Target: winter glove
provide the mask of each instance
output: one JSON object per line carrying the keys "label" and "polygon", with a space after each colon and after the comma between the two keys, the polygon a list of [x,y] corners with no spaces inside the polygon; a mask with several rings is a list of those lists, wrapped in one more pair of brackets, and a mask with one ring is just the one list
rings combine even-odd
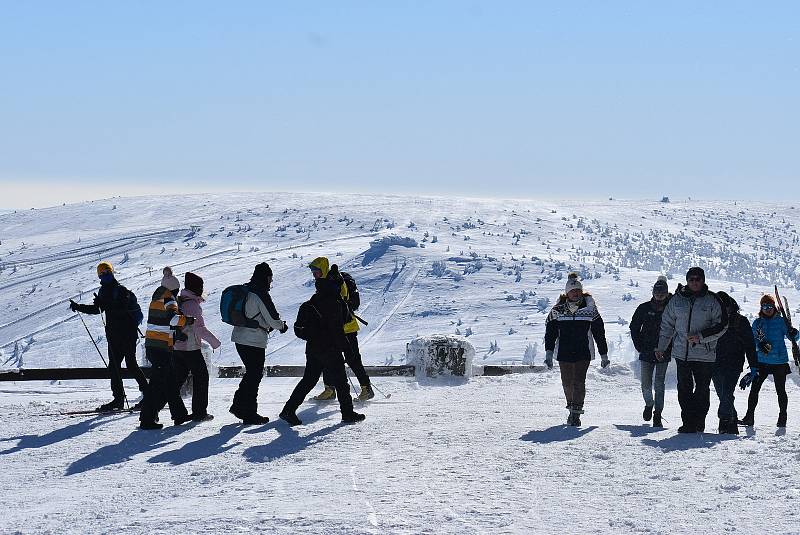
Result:
{"label": "winter glove", "polygon": [[288,325],[284,320],[283,325],[283,327],[278,331],[282,334],[287,332],[288,330]]}
{"label": "winter glove", "polygon": [[758,349],[762,354],[766,355],[771,351],[772,345],[767,341],[763,341],[758,344]]}
{"label": "winter glove", "polygon": [[544,361],[548,368],[551,369],[553,368],[553,351],[551,350],[547,350],[549,351],[546,351],[545,361]]}
{"label": "winter glove", "polygon": [[70,303],[69,306],[70,310],[74,312],[77,311],[79,304],[70,299],[69,302]]}
{"label": "winter glove", "polygon": [[602,368],[606,368],[610,363],[610,361],[607,355],[601,355],[601,366]]}
{"label": "winter glove", "polygon": [[750,372],[741,378],[739,385],[742,390],[746,389],[759,375],[757,368],[751,368]]}
{"label": "winter glove", "polygon": [[792,327],[788,330],[787,335],[790,340],[794,340],[800,332],[797,328],[793,327]]}

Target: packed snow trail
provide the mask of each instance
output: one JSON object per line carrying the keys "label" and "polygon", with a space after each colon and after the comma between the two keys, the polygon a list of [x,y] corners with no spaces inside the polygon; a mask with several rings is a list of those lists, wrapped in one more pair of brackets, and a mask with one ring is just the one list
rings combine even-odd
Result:
{"label": "packed snow trail", "polygon": [[[29,383],[7,384],[0,396],[0,481],[1,532],[116,533],[234,532],[297,533],[646,533],[797,532],[796,498],[800,490],[798,459],[800,421],[791,410],[785,436],[776,430],[777,405],[771,381],[765,385],[756,415],[756,427],[736,438],[707,434],[678,435],[679,413],[675,389],[667,389],[664,430],[653,429],[641,421],[642,403],[638,380],[626,365],[616,363],[602,372],[593,365],[589,373],[584,427],[568,429],[558,370],[525,375],[475,378],[463,386],[420,385],[413,379],[376,379],[380,389],[392,393],[392,401],[365,405],[366,422],[352,426],[340,425],[337,404],[305,403],[298,414],[306,425],[291,429],[280,421],[261,426],[243,427],[226,411],[237,380],[213,380],[209,407],[216,420],[153,432],[136,430],[137,416],[124,414],[77,417],[44,416],[50,413],[96,405],[107,397],[106,382],[59,385],[36,384],[34,394]],[[297,379],[264,379],[259,399],[263,414],[275,418]],[[800,401],[800,388],[789,382],[790,408]],[[716,426],[714,395],[707,423],[709,431]],[[737,390],[737,405],[741,413],[747,400]],[[161,419],[169,424],[167,411],[161,412]]]}

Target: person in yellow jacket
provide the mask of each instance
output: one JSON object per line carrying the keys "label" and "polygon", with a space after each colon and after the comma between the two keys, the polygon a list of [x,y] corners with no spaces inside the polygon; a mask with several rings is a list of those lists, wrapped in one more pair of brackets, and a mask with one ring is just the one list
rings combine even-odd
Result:
{"label": "person in yellow jacket", "polygon": [[[345,360],[356,376],[361,387],[361,391],[356,400],[365,401],[374,397],[369,377],[364,367],[359,349],[357,336],[360,327],[357,319],[353,317],[344,327],[344,331],[348,344],[348,348],[344,353]],[[311,262],[309,266],[315,279],[327,277],[330,267],[329,260],[325,257],[318,257]],[[323,378],[325,386],[324,390],[312,399],[320,401],[331,401],[336,399],[336,391],[324,373]],[[358,307],[357,290],[355,295],[351,295],[346,282],[342,282],[340,294],[344,302],[348,304],[351,312]]]}

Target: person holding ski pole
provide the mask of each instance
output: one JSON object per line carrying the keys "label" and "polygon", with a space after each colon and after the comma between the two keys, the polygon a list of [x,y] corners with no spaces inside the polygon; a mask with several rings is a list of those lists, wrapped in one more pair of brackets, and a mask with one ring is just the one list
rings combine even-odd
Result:
{"label": "person holding ski pole", "polygon": [[[142,320],[143,316],[134,293],[123,286],[115,278],[112,263],[104,261],[97,265],[97,275],[100,281],[100,290],[95,294],[93,304],[80,304],[70,299],[70,309],[75,312],[94,315],[105,313],[105,332],[108,345],[108,367],[111,377],[110,381],[113,400],[102,405],[96,410],[103,411],[123,410],[126,398],[121,373],[121,364],[123,360],[136,381],[142,393],[147,387],[147,381],[136,360],[136,348],[138,337],[138,326]],[[138,410],[141,403],[137,403],[131,409]]]}
{"label": "person holding ski pole", "polygon": [[[663,311],[673,295],[669,293],[667,278],[663,276],[659,276],[652,289],[652,298],[648,301],[639,305],[634,313],[630,323],[631,338],[638,353],[641,367],[641,387],[645,405],[643,415],[644,421],[653,421],[653,427],[663,427],[661,418],[664,405],[665,379],[670,359],[671,345],[661,357],[656,357],[654,350],[658,344]],[[653,393],[655,388],[655,400]]]}
{"label": "person holding ski pole", "polygon": [[231,338],[245,367],[245,372],[235,393],[229,412],[248,425],[262,425],[269,422],[269,418],[257,413],[257,396],[264,369],[268,336],[272,329],[284,334],[288,329],[286,322],[281,319],[269,294],[269,290],[273,280],[273,273],[268,263],[262,262],[256,266],[249,283],[246,284],[247,292],[244,304],[244,314],[247,319],[255,322],[252,327],[243,325],[233,327]]}
{"label": "person holding ski pole", "polygon": [[147,430],[162,429],[162,424],[158,423],[158,413],[165,403],[169,405],[170,414],[175,425],[181,425],[191,419],[180,395],[180,391],[175,371],[173,350],[176,337],[182,339],[186,336],[181,332],[182,328],[193,324],[194,318],[182,315],[179,311],[173,292],[162,284],[154,292],[148,310],[148,318],[145,343],[146,356],[151,363],[151,378],[143,398],[140,415],[140,429]]}
{"label": "person holding ski pole", "polygon": [[301,421],[296,414],[297,409],[311,390],[317,383],[324,371],[336,390],[343,423],[356,423],[364,420],[365,416],[354,411],[344,364],[343,352],[347,349],[348,341],[343,328],[350,320],[348,307],[341,298],[340,290],[343,280],[336,265],[329,266],[327,258],[319,257],[312,264],[320,267],[323,276],[315,277],[315,292],[310,299],[300,306],[294,328],[296,336],[306,341],[306,365],[304,375],[291,394],[279,416],[291,426],[300,425]]}
{"label": "person holding ski pole", "polygon": [[734,395],[743,367],[746,357],[751,366],[756,365],[756,350],[753,338],[750,321],[739,313],[739,305],[731,296],[724,292],[716,293],[728,317],[728,327],[725,333],[718,341],[716,351],[716,359],[712,375],[712,379],[719,401],[718,413],[720,434],[738,434],[737,415],[734,403]]}
{"label": "person holding ski pole", "polygon": [[610,364],[603,320],[591,295],[584,292],[577,273],[570,273],[564,291],[546,319],[545,346],[546,354],[545,363],[552,369],[554,356],[559,363],[562,383],[569,412],[567,426],[581,426],[580,415],[584,413],[585,385],[586,376],[591,360],[595,358],[595,343],[601,356],[601,365],[604,369]]}
{"label": "person holding ski pole", "polygon": [[[351,275],[345,272],[339,272],[343,280],[340,292],[341,298],[347,305],[353,318],[344,325],[344,332],[348,342],[347,348],[345,349],[344,356],[346,362],[358,379],[361,390],[356,399],[360,401],[366,401],[373,398],[374,394],[369,377],[366,372],[359,349],[358,341],[359,321],[353,313],[360,305],[360,296],[355,281]],[[336,392],[329,377],[323,372],[324,391],[313,398],[318,401],[335,400]],[[328,259],[320,256],[309,264],[314,279],[324,277],[323,271],[327,271]]]}
{"label": "person holding ski pole", "polygon": [[751,365],[749,373],[742,378],[740,385],[742,389],[750,385],[751,389],[748,399],[748,406],[746,414],[739,423],[746,426],[753,426],[755,411],[758,402],[760,390],[768,375],[772,375],[778,399],[779,411],[777,426],[782,428],[786,426],[787,416],[788,398],[785,387],[786,377],[791,371],[788,361],[788,354],[785,343],[786,338],[796,341],[800,338],[800,334],[796,328],[789,328],[784,320],[777,312],[775,300],[771,295],[764,295],[760,301],[759,317],[754,320],[752,326],[752,332],[757,351],[757,363]]}
{"label": "person holding ski pole", "polygon": [[174,354],[177,380],[179,387],[185,382],[190,371],[193,377],[192,400],[192,420],[197,422],[214,419],[208,412],[209,375],[207,366],[201,350],[201,345],[203,340],[209,343],[213,349],[219,348],[221,344],[219,340],[205,325],[201,303],[205,300],[203,293],[204,282],[201,277],[188,271],[185,275],[185,285],[178,298],[179,308],[183,314],[194,318],[194,323],[186,326],[183,330],[186,340],[176,340]]}
{"label": "person holding ski pole", "polygon": [[670,300],[663,313],[658,346],[655,352],[656,357],[663,357],[672,343],[671,356],[675,359],[677,367],[678,398],[681,409],[682,425],[678,428],[678,433],[690,433],[703,432],[705,428],[705,421],[710,405],[710,387],[716,356],[716,347],[718,339],[724,334],[727,326],[727,316],[717,297],[710,291],[705,283],[705,273],[701,267],[691,267],[686,274],[686,286],[678,285],[675,294]]}

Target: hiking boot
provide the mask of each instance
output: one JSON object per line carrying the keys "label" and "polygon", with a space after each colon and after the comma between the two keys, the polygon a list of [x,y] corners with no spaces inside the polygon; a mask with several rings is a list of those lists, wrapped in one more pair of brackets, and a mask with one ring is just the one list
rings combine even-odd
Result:
{"label": "hiking boot", "polygon": [[245,416],[242,420],[243,424],[248,425],[262,425],[266,424],[270,421],[268,417],[260,415],[256,413],[251,415]]}
{"label": "hiking boot", "polygon": [[372,399],[375,395],[370,385],[362,385],[360,394],[356,398],[357,401],[366,401]]}
{"label": "hiking boot", "polygon": [[350,424],[353,423],[357,423],[365,420],[365,415],[355,412],[350,413],[342,415],[342,423]]}
{"label": "hiking boot", "polygon": [[697,429],[696,425],[686,424],[682,424],[678,429],[678,433],[696,433]]}
{"label": "hiking boot", "polygon": [[206,413],[207,414],[199,415],[192,415],[192,421],[197,422],[210,421],[214,419],[214,416],[210,414]]}
{"label": "hiking boot", "polygon": [[786,412],[781,412],[780,414],[779,412],[779,417],[777,423],[777,427],[786,428],[787,414]]}
{"label": "hiking boot", "polygon": [[241,411],[238,407],[232,406],[229,408],[229,412],[233,415],[238,419],[243,420],[245,417],[245,413]]}
{"label": "hiking boot", "polygon": [[752,427],[754,424],[754,415],[749,413],[744,416],[745,417],[738,421],[738,425],[743,425],[748,427]]}
{"label": "hiking boot", "polygon": [[192,420],[193,418],[192,414],[187,414],[174,419],[173,418],[174,425],[178,426],[183,424]]}
{"label": "hiking boot", "polygon": [[326,385],[324,389],[321,393],[316,396],[313,396],[312,399],[316,401],[332,401],[336,399],[336,390],[332,387]]}
{"label": "hiking boot", "polygon": [[739,432],[736,418],[733,418],[729,419],[726,433],[728,434],[737,435],[740,433]]}
{"label": "hiking boot", "polygon": [[283,420],[289,424],[289,426],[294,426],[301,425],[302,421],[298,418],[295,412],[284,409],[279,415],[279,418]]}
{"label": "hiking boot", "polygon": [[656,411],[653,415],[652,423],[652,427],[657,428],[662,428],[664,427],[662,421],[660,412]]}
{"label": "hiking boot", "polygon": [[98,412],[107,412],[121,410],[124,408],[124,399],[116,399],[101,405],[95,410]]}
{"label": "hiking boot", "polygon": [[155,422],[140,422],[140,424],[139,429],[144,430],[159,430],[163,428],[163,425],[159,423]]}
{"label": "hiking boot", "polygon": [[646,405],[644,408],[642,417],[644,421],[650,421],[652,417],[653,413],[653,407],[651,406]]}

